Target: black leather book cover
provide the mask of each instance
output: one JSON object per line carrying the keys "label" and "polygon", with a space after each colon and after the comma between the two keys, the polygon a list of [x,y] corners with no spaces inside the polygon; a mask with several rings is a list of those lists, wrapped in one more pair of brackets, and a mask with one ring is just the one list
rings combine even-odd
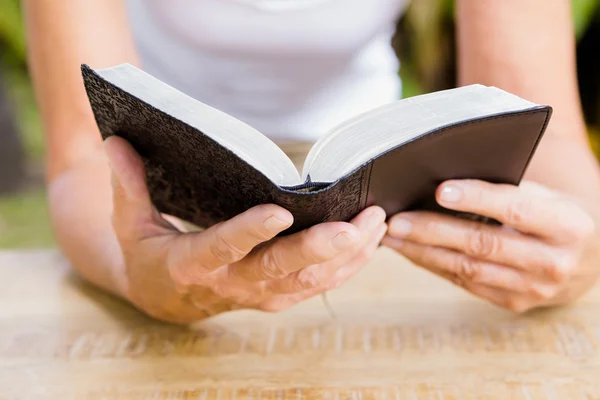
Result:
{"label": "black leather book cover", "polygon": [[380,204],[389,215],[403,210],[419,208],[443,210],[434,205],[434,193],[437,185],[444,180],[454,178],[476,178],[501,183],[518,184],[545,129],[551,114],[551,107],[544,106],[467,121],[430,132],[386,152],[334,182],[324,183],[307,183],[297,187],[279,187],[250,165],[200,131],[155,108],[105,80],[86,65],[81,65],[84,83],[95,118],[103,138],[116,134],[128,140],[144,159],[152,200],[159,211],[175,216],[201,227],[207,227],[232,217],[256,205],[270,203],[281,205],[294,215],[295,223],[284,234],[295,232],[321,222],[336,220],[348,221],[367,205]]}

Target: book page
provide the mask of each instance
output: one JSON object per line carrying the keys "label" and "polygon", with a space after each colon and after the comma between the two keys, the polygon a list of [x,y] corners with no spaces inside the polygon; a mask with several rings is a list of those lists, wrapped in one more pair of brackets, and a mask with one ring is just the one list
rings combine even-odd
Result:
{"label": "book page", "polygon": [[303,177],[310,175],[312,181],[321,182],[329,182],[337,180],[382,153],[414,138],[441,127],[480,117],[511,111],[516,111],[537,106],[538,105],[496,88],[476,84],[468,86],[431,93],[404,99],[360,115],[338,126],[315,144],[309,153],[303,168]]}
{"label": "book page", "polygon": [[274,183],[281,186],[291,186],[303,183],[297,170],[293,163],[289,158],[277,145],[264,135],[255,129],[230,115],[200,102],[183,93],[143,71],[129,64],[123,64],[115,67],[97,70],[98,75],[123,90],[163,112],[195,128],[234,153],[240,158],[261,172]]}

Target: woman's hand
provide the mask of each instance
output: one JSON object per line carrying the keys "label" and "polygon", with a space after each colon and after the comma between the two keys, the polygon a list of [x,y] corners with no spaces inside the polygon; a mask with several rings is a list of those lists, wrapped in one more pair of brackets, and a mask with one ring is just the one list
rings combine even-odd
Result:
{"label": "woman's hand", "polygon": [[104,142],[113,174],[113,224],[123,255],[125,272],[127,277],[127,296],[131,302],[148,314],[160,319],[178,323],[192,322],[218,313],[241,308],[255,308],[268,311],[282,310],[310,297],[340,285],[370,260],[387,230],[384,211],[378,207],[372,207],[362,212],[350,223],[337,222],[325,223],[286,237],[272,239],[293,223],[292,214],[277,205],[262,205],[201,232],[183,233],[159,214],[152,204],[146,184],[143,163],[132,147],[123,138],[111,137]]}
{"label": "woman's hand", "polygon": [[437,202],[444,208],[487,216],[501,222],[504,226],[493,226],[430,212],[408,212],[398,214],[391,218],[388,234],[382,242],[399,252],[415,263],[463,287],[474,294],[516,312],[523,312],[537,307],[563,304],[580,295],[594,283],[600,271],[600,266],[585,261],[587,251],[595,251],[596,228],[592,217],[576,202],[535,183],[525,182],[520,186],[493,184],[475,180],[445,181],[436,192]]}

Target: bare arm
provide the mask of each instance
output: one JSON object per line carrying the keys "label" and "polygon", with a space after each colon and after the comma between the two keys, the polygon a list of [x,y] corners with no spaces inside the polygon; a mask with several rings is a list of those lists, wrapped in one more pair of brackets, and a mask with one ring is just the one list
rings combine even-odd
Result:
{"label": "bare arm", "polygon": [[31,71],[43,118],[48,147],[48,187],[52,220],[60,247],[75,269],[87,280],[127,300],[151,316],[172,322],[187,323],[235,308],[256,308],[266,310],[280,310],[339,285],[355,273],[371,258],[386,230],[385,213],[376,207],[368,208],[348,223],[339,222],[325,223],[280,239],[273,238],[293,223],[292,215],[277,205],[258,206],[202,232],[183,233],[163,218],[150,201],[142,159],[127,142],[115,136],[102,142],[86,97],[80,71],[81,62],[97,68],[126,62],[136,64],[136,57],[122,0],[28,0],[25,4]]}
{"label": "bare arm", "polygon": [[592,209],[600,209],[600,178],[596,161],[587,141],[586,131],[581,108],[576,78],[575,39],[569,0],[546,1],[542,0],[459,0],[457,4],[459,76],[459,84],[480,83],[500,87],[535,102],[552,105],[554,109],[553,116],[546,135],[528,171],[526,178],[578,197],[590,203]]}
{"label": "bare arm", "polygon": [[565,304],[578,298],[597,281],[599,275],[600,179],[597,162],[588,144],[579,98],[575,69],[575,43],[569,0],[457,0],[459,84],[480,83],[499,87],[538,103],[551,105],[554,109],[553,118],[520,186],[492,184],[475,180],[452,180],[441,184],[436,197],[441,206],[458,211],[470,212],[494,218],[503,223],[503,228],[427,213],[401,213],[390,220],[389,236],[384,242],[419,265],[461,286],[468,291],[495,304],[520,312],[539,307]]}
{"label": "bare arm", "polygon": [[112,206],[109,169],[102,148],[102,143],[81,82],[80,63],[86,63],[94,67],[103,67],[125,62],[137,64],[137,58],[127,23],[123,0],[88,1],[84,0],[24,0],[24,10],[28,39],[29,65],[46,133],[48,194],[53,225],[60,246],[78,271],[86,278],[108,290],[123,295],[124,287],[121,256],[110,222]]}

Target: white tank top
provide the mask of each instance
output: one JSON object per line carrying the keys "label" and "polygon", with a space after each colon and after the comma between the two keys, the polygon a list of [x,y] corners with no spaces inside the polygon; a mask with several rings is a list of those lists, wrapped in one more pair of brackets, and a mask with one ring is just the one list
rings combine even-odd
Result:
{"label": "white tank top", "polygon": [[335,125],[357,114],[398,99],[402,93],[398,73],[399,63],[391,46],[396,21],[410,0],[128,0],[129,14],[142,65],[146,71],[198,100],[228,113],[251,125],[275,141],[295,140],[314,141]]}

